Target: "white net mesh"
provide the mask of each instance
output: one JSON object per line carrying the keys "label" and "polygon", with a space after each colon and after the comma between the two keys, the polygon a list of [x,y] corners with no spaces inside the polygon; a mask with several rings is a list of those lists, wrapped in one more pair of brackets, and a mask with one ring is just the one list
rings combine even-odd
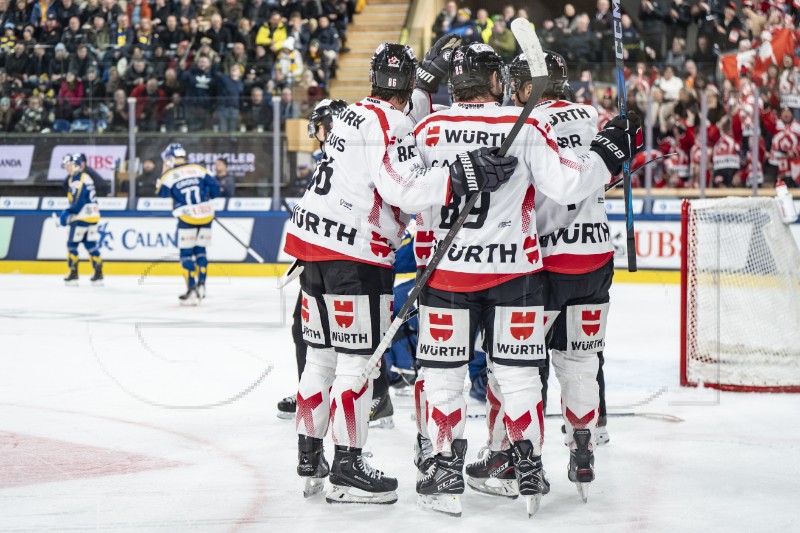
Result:
{"label": "white net mesh", "polygon": [[774,198],[727,198],[691,202],[688,216],[687,253],[686,365],[688,381],[692,383],[711,383],[745,390],[769,387],[800,387],[800,253],[788,227],[781,221]]}

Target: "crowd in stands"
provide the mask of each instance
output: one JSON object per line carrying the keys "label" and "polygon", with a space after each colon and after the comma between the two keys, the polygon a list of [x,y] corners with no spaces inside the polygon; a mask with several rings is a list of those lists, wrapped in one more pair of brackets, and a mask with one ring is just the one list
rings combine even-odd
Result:
{"label": "crowd in stands", "polygon": [[[771,185],[780,177],[790,186],[800,185],[800,6],[797,0],[775,0],[771,2],[703,0],[639,0],[638,11],[621,13],[628,109],[653,118],[649,130],[653,151],[640,155],[634,166],[661,155],[677,153],[654,167],[652,178],[654,187],[697,187],[700,182],[700,162],[706,157],[706,185],[715,187],[748,186],[751,174]],[[602,123],[617,114],[613,22],[610,0],[597,0],[594,13],[579,13],[572,4],[565,4],[560,16],[543,20],[535,29],[543,47],[565,56],[577,101],[597,106]],[[485,8],[474,11],[454,1],[448,1],[432,27],[435,35],[456,32],[467,42],[487,42],[509,63],[519,51],[509,25],[517,17],[529,18],[527,9],[508,4],[498,14],[490,15]],[[753,173],[751,148],[755,130],[759,130],[758,171]],[[701,146],[701,103],[707,101],[706,149]],[[642,184],[643,176],[636,174],[634,184]],[[758,123],[753,122],[758,111]]]}
{"label": "crowd in stands", "polygon": [[0,132],[95,131],[127,131],[129,123],[128,97],[136,98],[135,119],[139,131],[265,131],[273,128],[273,99],[280,99],[280,120],[301,116],[327,93],[329,81],[335,77],[338,55],[345,47],[347,26],[355,11],[356,0],[111,0],[0,0]]}

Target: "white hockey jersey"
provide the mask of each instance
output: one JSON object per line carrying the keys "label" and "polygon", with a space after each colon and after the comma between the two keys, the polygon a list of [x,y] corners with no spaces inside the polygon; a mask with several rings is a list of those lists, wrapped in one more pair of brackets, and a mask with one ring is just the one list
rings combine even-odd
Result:
{"label": "white hockey jersey", "polygon": [[[580,274],[594,271],[613,259],[614,252],[605,207],[605,185],[612,177],[608,171],[604,183],[591,191],[585,199],[572,205],[564,206],[546,196],[539,188],[536,192],[536,216],[545,270],[565,274]],[[548,114],[560,148],[570,148],[578,155],[587,154],[592,140],[598,132],[598,113],[594,107],[561,100],[550,100],[537,104],[536,110]]]}
{"label": "white hockey jersey", "polygon": [[292,211],[284,249],[290,255],[304,261],[352,260],[390,268],[409,218],[405,213],[415,213],[432,205],[447,204],[449,193],[449,168],[424,169],[416,150],[412,121],[386,101],[374,98],[364,98],[361,102],[351,105],[334,118],[332,130],[326,139],[325,157],[318,165],[308,190]]}
{"label": "white hockey jersey", "polygon": [[[489,288],[514,278],[541,270],[543,266],[538,240],[537,223],[534,205],[537,188],[554,200],[563,204],[578,203],[607,182],[609,174],[601,158],[592,152],[580,158],[569,148],[559,149],[557,138],[549,124],[549,117],[535,110],[528,119],[508,152],[520,160],[509,182],[493,193],[484,192],[428,283],[433,288],[456,292],[467,292]],[[502,107],[494,103],[455,103],[450,109],[435,112],[420,123],[415,130],[420,157],[426,166],[444,167],[453,161],[458,153],[483,146],[500,147],[523,108]],[[465,199],[456,197],[447,206],[427,209],[418,213],[415,252],[419,266],[424,266],[432,254],[438,240],[444,237],[458,216]]]}

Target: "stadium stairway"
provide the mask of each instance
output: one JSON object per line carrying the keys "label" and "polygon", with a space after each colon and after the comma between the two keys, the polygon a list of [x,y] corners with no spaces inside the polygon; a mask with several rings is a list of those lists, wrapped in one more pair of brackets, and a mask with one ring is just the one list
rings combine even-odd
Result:
{"label": "stadium stairway", "polygon": [[336,78],[331,83],[331,97],[342,99],[349,103],[357,102],[369,95],[370,88],[369,77],[369,62],[376,48],[382,42],[399,42],[409,5],[409,0],[370,0],[360,13],[355,16],[347,31],[347,45],[349,52],[340,54]]}

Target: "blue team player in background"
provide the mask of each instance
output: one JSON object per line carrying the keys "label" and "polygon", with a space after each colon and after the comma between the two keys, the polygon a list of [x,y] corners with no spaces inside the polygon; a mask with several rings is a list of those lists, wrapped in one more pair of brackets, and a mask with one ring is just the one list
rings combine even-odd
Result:
{"label": "blue team player in background", "polygon": [[102,261],[100,250],[98,224],[100,217],[100,212],[96,198],[95,184],[91,176],[82,170],[86,162],[84,154],[74,154],[65,158],[64,166],[68,173],[67,182],[67,194],[70,204],[68,208],[61,213],[59,219],[61,226],[69,226],[69,235],[67,243],[69,274],[64,280],[67,285],[78,285],[78,265],[79,261],[78,250],[79,244],[83,243],[90,257],[94,270],[91,280],[93,284],[101,285],[103,280]]}
{"label": "blue team player in background", "polygon": [[172,143],[161,153],[165,171],[156,186],[156,193],[160,197],[173,199],[173,216],[178,218],[177,240],[180,251],[180,259],[187,285],[187,292],[179,296],[182,305],[197,305],[206,295],[205,284],[208,266],[206,248],[211,242],[211,224],[214,218],[214,210],[211,200],[220,196],[221,191],[217,182],[204,167],[186,162],[187,153],[183,146],[177,143]]}

